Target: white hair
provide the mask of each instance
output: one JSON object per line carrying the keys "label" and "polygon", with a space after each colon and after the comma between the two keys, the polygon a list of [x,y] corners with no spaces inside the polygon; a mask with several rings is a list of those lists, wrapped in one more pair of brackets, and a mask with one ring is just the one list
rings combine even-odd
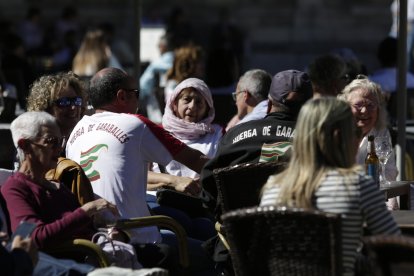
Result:
{"label": "white hair", "polygon": [[17,150],[17,157],[21,163],[24,159],[24,154],[23,150],[19,148],[18,143],[19,139],[32,139],[38,136],[42,126],[57,126],[56,120],[53,116],[46,112],[42,111],[29,111],[31,112],[26,112],[17,117],[11,124],[10,128],[12,135],[14,145]]}

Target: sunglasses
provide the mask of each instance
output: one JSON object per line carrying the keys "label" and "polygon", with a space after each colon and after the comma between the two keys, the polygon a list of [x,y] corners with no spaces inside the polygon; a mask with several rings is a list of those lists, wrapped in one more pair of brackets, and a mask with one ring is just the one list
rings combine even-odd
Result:
{"label": "sunglasses", "polygon": [[134,92],[135,93],[137,98],[139,98],[140,91],[137,89],[124,89],[125,91],[130,92]]}
{"label": "sunglasses", "polygon": [[77,96],[78,97],[63,97],[56,100],[55,101],[56,106],[60,107],[61,108],[65,107],[74,106],[78,107],[82,106],[83,101],[81,97]]}

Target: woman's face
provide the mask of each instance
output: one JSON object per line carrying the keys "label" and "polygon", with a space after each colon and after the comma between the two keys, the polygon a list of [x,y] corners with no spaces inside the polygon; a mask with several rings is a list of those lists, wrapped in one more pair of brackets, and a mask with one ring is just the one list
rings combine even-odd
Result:
{"label": "woman's face", "polygon": [[38,135],[36,138],[29,140],[30,145],[31,149],[30,154],[30,158],[33,163],[37,164],[38,167],[46,171],[56,167],[60,152],[62,149],[62,137],[59,129],[57,125],[55,126],[42,126]]}
{"label": "woman's face", "polygon": [[196,89],[192,88],[184,88],[181,92],[177,97],[174,104],[174,112],[177,117],[187,122],[191,122],[196,123],[200,121],[206,117],[209,109],[207,102],[204,98]]}
{"label": "woman's face", "polygon": [[352,112],[356,120],[357,126],[361,128],[364,136],[372,129],[373,129],[377,121],[378,117],[379,108],[377,100],[374,94],[370,92],[363,89],[356,89],[349,94],[348,98],[348,102],[351,104]]}
{"label": "woman's face", "polygon": [[60,128],[61,128],[62,133],[66,134],[71,131],[81,118],[82,106],[82,101],[83,100],[79,101],[79,97],[71,86],[69,86],[64,88],[57,93],[57,101],[53,104],[51,113],[56,119]]}

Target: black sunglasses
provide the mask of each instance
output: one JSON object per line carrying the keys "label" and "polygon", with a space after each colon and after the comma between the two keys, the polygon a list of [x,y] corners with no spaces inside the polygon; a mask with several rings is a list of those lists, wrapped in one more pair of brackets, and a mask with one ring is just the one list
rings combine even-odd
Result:
{"label": "black sunglasses", "polygon": [[83,101],[81,97],[77,96],[78,97],[63,97],[56,100],[55,101],[54,103],[59,107],[65,107],[74,106],[78,106],[76,107],[82,106],[82,103]]}

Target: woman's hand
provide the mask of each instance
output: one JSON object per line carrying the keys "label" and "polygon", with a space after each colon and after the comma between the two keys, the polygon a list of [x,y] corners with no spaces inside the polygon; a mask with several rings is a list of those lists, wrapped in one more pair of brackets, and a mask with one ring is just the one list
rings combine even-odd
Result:
{"label": "woman's hand", "polygon": [[81,208],[91,217],[96,214],[106,210],[110,211],[114,216],[119,216],[119,212],[116,206],[113,204],[104,199],[101,198],[87,203],[82,206]]}
{"label": "woman's hand", "polygon": [[32,261],[33,265],[35,267],[38,261],[38,251],[36,247],[32,242],[31,238],[27,238],[23,239],[21,236],[17,235],[13,240],[12,243],[12,247],[11,245],[12,250],[16,249],[20,249],[23,250],[28,253]]}

